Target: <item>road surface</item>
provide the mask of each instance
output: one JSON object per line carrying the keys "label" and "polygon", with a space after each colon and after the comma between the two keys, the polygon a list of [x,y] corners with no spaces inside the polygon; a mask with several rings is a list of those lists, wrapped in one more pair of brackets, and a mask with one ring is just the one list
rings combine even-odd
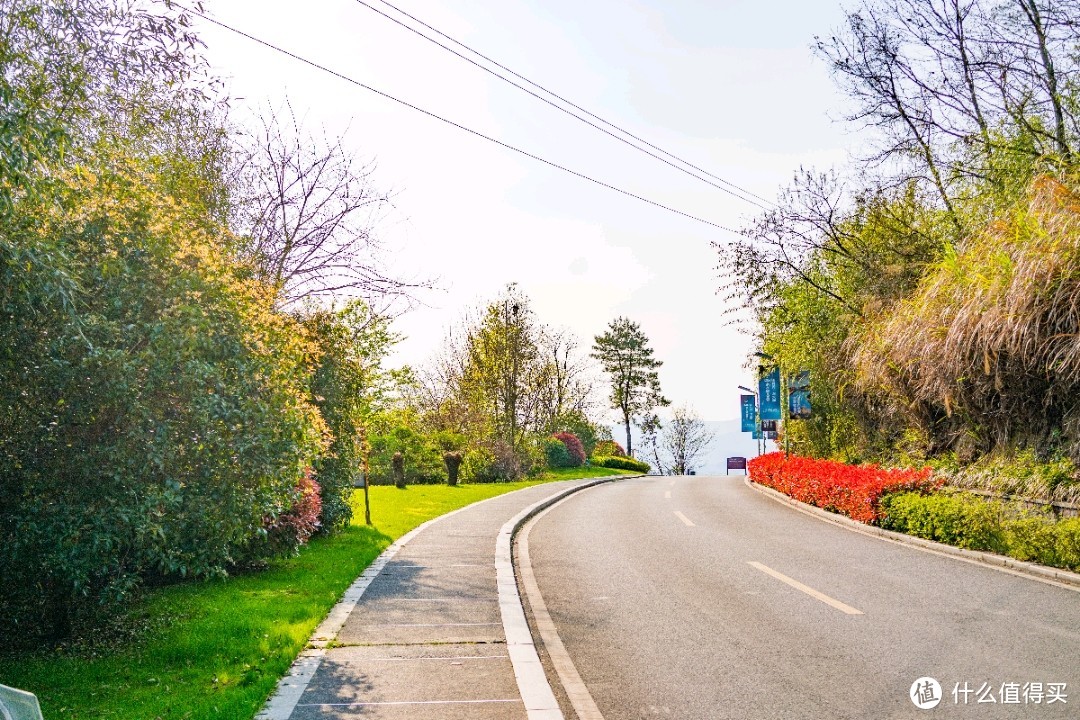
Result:
{"label": "road surface", "polygon": [[[746,486],[742,477],[641,478],[604,485],[576,494],[536,520],[528,537],[532,569],[561,640],[605,720],[652,718],[753,720],[757,718],[975,718],[1080,718],[1080,592],[862,535],[800,513]],[[913,684],[925,676],[940,684],[938,706],[920,710],[908,696]]]}

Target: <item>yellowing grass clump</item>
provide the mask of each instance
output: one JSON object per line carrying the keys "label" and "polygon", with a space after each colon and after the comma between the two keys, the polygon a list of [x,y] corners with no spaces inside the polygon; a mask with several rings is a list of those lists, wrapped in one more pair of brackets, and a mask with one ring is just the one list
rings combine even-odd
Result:
{"label": "yellowing grass clump", "polygon": [[1016,441],[1045,443],[1055,429],[1065,434],[1060,438],[1075,452],[1080,435],[1080,412],[1076,400],[1080,385],[1080,188],[1046,177],[1033,183],[1025,199],[957,252],[949,253],[926,274],[914,294],[882,312],[849,342],[859,388],[866,393],[885,392],[895,409],[922,428],[938,450],[950,447],[978,451]]}

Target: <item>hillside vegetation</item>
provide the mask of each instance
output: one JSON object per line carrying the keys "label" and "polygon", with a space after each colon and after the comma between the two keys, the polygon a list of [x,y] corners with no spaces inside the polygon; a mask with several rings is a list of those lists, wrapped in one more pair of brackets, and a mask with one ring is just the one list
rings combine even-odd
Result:
{"label": "hillside vegetation", "polygon": [[787,443],[799,454],[853,461],[935,465],[958,483],[1064,500],[1080,497],[1075,465],[1080,461],[1080,200],[1080,67],[1075,49],[1080,38],[1080,2],[956,0],[867,0],[847,10],[843,27],[815,47],[850,100],[850,122],[864,135],[866,151],[849,167],[826,172],[802,170],[776,205],[745,230],[745,238],[718,248],[729,291],[757,319],[760,350],[776,359],[785,375],[811,370],[814,418],[787,423]]}

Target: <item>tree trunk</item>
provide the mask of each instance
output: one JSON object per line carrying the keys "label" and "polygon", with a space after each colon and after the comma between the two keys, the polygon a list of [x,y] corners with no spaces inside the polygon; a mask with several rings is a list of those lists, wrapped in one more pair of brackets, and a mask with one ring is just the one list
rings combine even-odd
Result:
{"label": "tree trunk", "polygon": [[458,481],[459,469],[463,459],[461,453],[457,452],[446,452],[443,457],[448,473],[448,486],[456,486]]}
{"label": "tree trunk", "polygon": [[630,419],[628,415],[624,415],[624,423],[626,439],[626,452],[628,457],[633,457],[633,453],[631,437]]}
{"label": "tree trunk", "polygon": [[395,486],[400,489],[404,489],[406,485],[404,469],[404,458],[401,452],[396,452],[392,458],[393,473],[395,481]]}

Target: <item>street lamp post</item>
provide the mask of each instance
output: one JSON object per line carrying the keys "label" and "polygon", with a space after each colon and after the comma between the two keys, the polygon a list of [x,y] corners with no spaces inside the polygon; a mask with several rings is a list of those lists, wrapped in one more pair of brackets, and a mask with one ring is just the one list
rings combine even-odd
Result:
{"label": "street lamp post", "polygon": [[[757,415],[759,406],[759,396],[758,391],[739,385],[738,389],[745,392],[753,394],[755,401],[755,415]],[[759,432],[762,437],[757,439],[757,450],[759,457],[762,453],[763,433]],[[755,418],[758,427],[760,428],[760,419]]]}

